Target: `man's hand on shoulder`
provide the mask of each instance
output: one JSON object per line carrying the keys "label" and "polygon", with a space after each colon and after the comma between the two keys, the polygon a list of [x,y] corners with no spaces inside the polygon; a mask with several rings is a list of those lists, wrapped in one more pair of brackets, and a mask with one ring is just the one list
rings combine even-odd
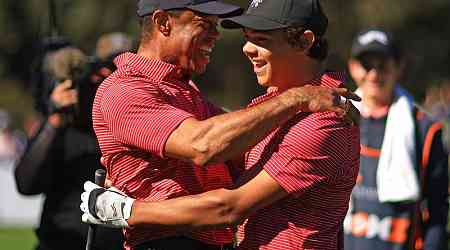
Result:
{"label": "man's hand on shoulder", "polygon": [[359,96],[345,88],[330,88],[322,86],[303,85],[305,86],[289,89],[288,92],[295,98],[299,104],[300,109],[305,112],[319,112],[330,111],[335,112],[342,116],[346,115],[348,108],[342,100],[346,100],[361,101],[361,98]]}
{"label": "man's hand on shoulder", "polygon": [[84,191],[81,195],[81,203],[80,208],[83,213],[82,218],[82,222],[90,224],[96,224],[114,228],[120,228],[129,227],[127,220],[130,217],[132,206],[135,200],[127,196],[115,188],[113,187],[107,189],[99,186],[89,181],[84,183]]}

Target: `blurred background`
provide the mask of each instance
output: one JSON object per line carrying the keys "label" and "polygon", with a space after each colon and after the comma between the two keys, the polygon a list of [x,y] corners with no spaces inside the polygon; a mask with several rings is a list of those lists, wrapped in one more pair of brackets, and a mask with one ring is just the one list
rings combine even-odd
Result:
{"label": "blurred background", "polygon": [[[39,53],[39,42],[56,32],[88,54],[93,54],[97,39],[103,34],[113,32],[125,32],[137,40],[139,27],[135,13],[136,0],[55,0],[53,8],[55,16],[50,15],[50,0],[0,0],[0,90],[0,241],[6,249],[31,249],[34,239],[31,229],[37,222],[40,206],[41,197],[24,198],[15,194],[15,187],[11,173],[15,161],[25,146],[27,133],[33,132],[35,114],[32,95],[33,85],[32,72],[34,60]],[[352,38],[359,30],[369,27],[381,27],[393,33],[404,47],[407,60],[407,69],[402,82],[404,87],[414,95],[417,102],[425,104],[430,107],[442,97],[441,88],[450,85],[450,17],[450,0],[377,0],[321,0],[330,21],[328,34],[331,50],[327,64],[330,69],[346,70],[346,61],[349,55]],[[231,110],[244,106],[253,97],[263,92],[263,88],[257,87],[250,65],[240,51],[244,41],[240,31],[222,31],[222,37],[216,46],[213,58],[206,74],[196,77],[197,84],[213,102]],[[247,8],[247,0],[226,0]],[[426,99],[428,93],[434,93],[434,97]],[[349,86],[355,86],[349,81]]]}

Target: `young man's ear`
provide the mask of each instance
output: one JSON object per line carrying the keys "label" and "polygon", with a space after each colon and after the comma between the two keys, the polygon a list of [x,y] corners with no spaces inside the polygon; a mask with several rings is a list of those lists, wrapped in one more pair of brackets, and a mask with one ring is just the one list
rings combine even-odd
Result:
{"label": "young man's ear", "polygon": [[154,25],[155,30],[157,30],[162,34],[165,36],[169,36],[171,31],[171,25],[169,21],[169,13],[165,12],[167,11],[159,10],[155,10],[152,16],[152,21]]}

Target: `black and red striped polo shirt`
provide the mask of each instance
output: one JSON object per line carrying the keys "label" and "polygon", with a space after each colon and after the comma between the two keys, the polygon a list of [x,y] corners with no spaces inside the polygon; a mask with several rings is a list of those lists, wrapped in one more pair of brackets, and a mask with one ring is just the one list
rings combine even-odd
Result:
{"label": "black and red striped polo shirt", "polygon": [[[218,164],[202,168],[180,160],[164,157],[164,149],[166,141],[172,132],[186,119],[192,117],[202,120],[222,112],[219,108],[214,106],[203,98],[198,89],[192,81],[182,81],[176,78],[176,66],[157,60],[151,60],[132,53],[126,53],[116,57],[117,70],[101,84],[97,92],[93,109],[93,123],[102,153],[102,163],[106,168],[113,185],[133,198],[149,201],[158,201],[176,197],[200,193],[217,188],[226,187],[232,183],[228,170],[224,164]],[[126,242],[126,248],[154,239],[174,235],[175,231],[162,229],[155,227],[133,228],[125,230]],[[229,243],[232,238],[232,232],[228,229],[188,233],[186,236],[197,239],[209,244],[220,244]]]}

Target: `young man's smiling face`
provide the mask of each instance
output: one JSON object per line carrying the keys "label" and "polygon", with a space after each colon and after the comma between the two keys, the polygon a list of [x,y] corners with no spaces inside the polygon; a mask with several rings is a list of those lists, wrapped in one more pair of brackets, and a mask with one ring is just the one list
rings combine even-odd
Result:
{"label": "young man's smiling face", "polygon": [[284,30],[260,31],[244,28],[244,34],[246,39],[246,43],[243,47],[243,51],[253,65],[253,69],[257,77],[259,84],[266,87],[273,86],[282,89],[288,88],[292,84],[294,83],[298,73],[298,69],[301,65],[299,50],[291,46],[287,41]]}

